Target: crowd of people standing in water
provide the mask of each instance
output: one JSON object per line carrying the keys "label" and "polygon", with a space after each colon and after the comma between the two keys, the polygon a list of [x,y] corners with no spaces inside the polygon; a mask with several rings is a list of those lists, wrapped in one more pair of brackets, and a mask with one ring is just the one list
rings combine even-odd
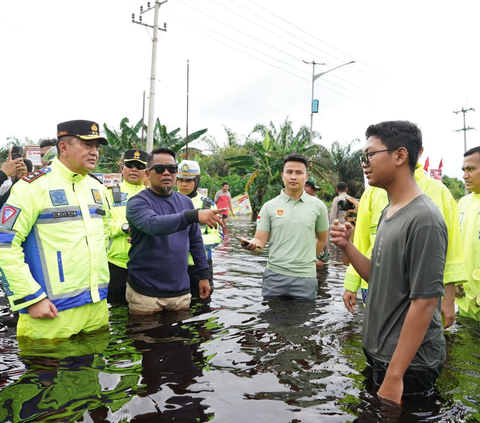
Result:
{"label": "crowd of people standing in water", "polygon": [[[343,300],[348,311],[354,313],[359,288],[365,308],[362,337],[362,346],[381,400],[399,405],[403,396],[429,394],[442,370],[446,355],[443,331],[455,321],[455,302],[461,315],[480,321],[480,218],[480,146],[469,150],[464,154],[463,167],[466,188],[472,192],[457,203],[443,183],[425,175],[418,161],[423,151],[421,130],[409,121],[387,121],[367,127],[361,162],[369,187],[358,202],[348,195],[348,187],[340,181],[329,218],[326,206],[316,195],[319,188],[314,178],[308,174],[308,159],[298,153],[285,157],[282,170],[283,190],[260,209],[253,239],[240,238],[240,245],[253,253],[261,251],[268,245],[268,261],[263,275],[262,294],[264,298],[285,297],[295,299],[316,300],[318,288],[316,265],[318,260],[326,260],[328,240],[342,250],[349,265],[345,279]],[[134,149],[123,152],[121,167],[123,182],[107,189],[92,173],[98,161],[100,146],[109,143],[99,132],[99,125],[94,121],[74,120],[57,125],[57,140],[41,148],[55,149],[56,155],[40,169],[27,173],[24,160],[10,156],[0,171],[1,184],[16,175],[0,211],[0,278],[12,310],[19,312],[17,338],[42,339],[67,338],[81,332],[92,332],[108,325],[108,303],[125,301],[131,315],[149,315],[160,312],[189,309],[192,299],[209,303],[214,288],[212,250],[222,242],[229,212],[233,212],[228,183],[224,183],[213,201],[198,192],[201,171],[197,161],[183,160],[178,164],[176,153],[166,148],[156,148],[150,152]],[[350,202],[357,215],[355,226],[346,217],[345,201]]]}

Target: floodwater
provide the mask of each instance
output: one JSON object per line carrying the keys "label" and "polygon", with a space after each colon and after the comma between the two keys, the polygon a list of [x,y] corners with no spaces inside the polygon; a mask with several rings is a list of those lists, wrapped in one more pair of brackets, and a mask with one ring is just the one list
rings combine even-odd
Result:
{"label": "floodwater", "polygon": [[[361,348],[362,306],[352,316],[345,309],[342,302],[344,265],[330,266],[319,271],[319,292],[315,302],[284,300],[264,302],[261,296],[261,277],[266,260],[266,252],[255,254],[242,250],[234,236],[253,236],[254,226],[247,218],[229,219],[227,238],[214,254],[215,290],[210,306],[195,304],[191,311],[162,313],[155,316],[129,319],[126,306],[111,306],[111,322],[108,330],[59,342],[39,342],[19,346],[15,337],[16,316],[11,313],[2,292],[0,296],[0,421],[9,422],[232,422],[480,422],[480,325],[467,319],[460,319],[446,332],[448,357],[435,393],[429,397],[405,401],[402,408],[384,406],[376,398]],[[339,253],[332,248],[333,261]]]}

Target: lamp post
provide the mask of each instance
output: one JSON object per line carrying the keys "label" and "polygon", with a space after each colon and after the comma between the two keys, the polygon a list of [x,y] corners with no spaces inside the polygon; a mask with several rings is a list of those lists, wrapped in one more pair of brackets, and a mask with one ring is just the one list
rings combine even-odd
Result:
{"label": "lamp post", "polygon": [[304,63],[313,65],[312,76],[312,89],[311,112],[310,135],[310,142],[313,142],[313,114],[318,112],[318,100],[314,100],[314,84],[315,80],[326,74],[344,66],[355,63],[355,61],[351,61],[338,66],[324,72],[319,73],[315,75],[315,64],[321,65],[325,65],[325,63],[308,62],[304,61]]}

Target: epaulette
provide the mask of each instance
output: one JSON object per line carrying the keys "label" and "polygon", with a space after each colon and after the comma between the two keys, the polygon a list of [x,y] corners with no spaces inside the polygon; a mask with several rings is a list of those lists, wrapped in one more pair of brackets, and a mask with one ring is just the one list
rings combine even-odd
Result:
{"label": "epaulette", "polygon": [[35,180],[48,173],[51,170],[48,168],[44,168],[42,169],[36,170],[28,174],[21,178],[23,180],[29,183],[30,183]]}
{"label": "epaulette", "polygon": [[103,181],[102,181],[97,177],[93,174],[92,173],[88,173],[88,177],[89,176],[93,178],[99,182],[99,183],[103,185]]}

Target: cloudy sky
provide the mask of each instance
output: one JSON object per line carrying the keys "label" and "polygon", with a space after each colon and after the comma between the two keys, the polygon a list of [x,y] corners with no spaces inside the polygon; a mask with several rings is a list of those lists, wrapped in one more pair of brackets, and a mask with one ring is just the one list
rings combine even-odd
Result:
{"label": "cloudy sky", "polygon": [[[288,116],[297,130],[301,125],[310,126],[310,104],[312,93],[312,65],[302,61],[326,64],[314,67],[317,74],[353,60],[357,62],[322,76],[315,83],[315,98],[319,100],[319,113],[314,115],[313,129],[322,133],[322,143],[328,147],[335,141],[345,144],[356,138],[363,140],[366,126],[383,120],[406,119],[419,123],[424,135],[425,152],[421,162],[428,156],[434,168],[443,157],[444,173],[460,177],[464,146],[463,133],[453,132],[463,127],[463,115],[452,113],[463,108],[477,109],[467,113],[467,125],[476,129],[467,131],[467,148],[480,145],[480,55],[478,45],[478,1],[410,0],[399,1],[249,0],[169,0],[160,7],[159,24],[167,23],[167,32],[159,32],[155,115],[171,130],[179,127],[185,136],[187,59],[190,65],[189,133],[206,127],[221,145],[226,139],[224,125],[241,136],[249,134],[256,123],[280,125]],[[133,12],[138,20],[140,5],[147,6],[145,0],[23,0],[19,2],[0,2],[0,51],[2,58],[0,86],[0,146],[9,137],[37,139],[56,136],[56,123],[72,119],[91,119],[115,129],[125,116],[134,124],[142,117],[143,91],[147,96],[145,116],[147,121],[151,52],[151,31],[130,21]],[[152,11],[142,15],[143,23],[154,23]]]}

